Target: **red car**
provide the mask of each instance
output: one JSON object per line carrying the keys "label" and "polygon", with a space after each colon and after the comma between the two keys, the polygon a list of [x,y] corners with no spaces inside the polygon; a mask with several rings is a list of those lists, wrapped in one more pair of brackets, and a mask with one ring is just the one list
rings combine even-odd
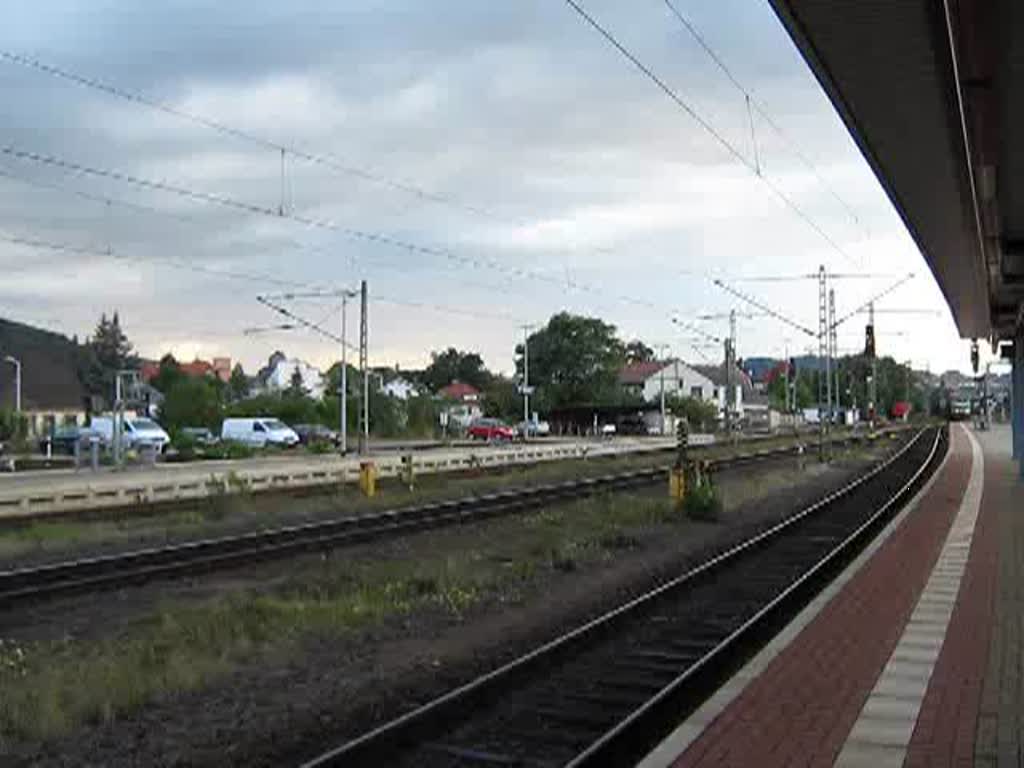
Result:
{"label": "red car", "polygon": [[496,440],[512,440],[515,436],[515,432],[513,428],[498,419],[492,418],[480,418],[471,423],[467,431],[468,436],[472,439],[479,439],[491,441]]}

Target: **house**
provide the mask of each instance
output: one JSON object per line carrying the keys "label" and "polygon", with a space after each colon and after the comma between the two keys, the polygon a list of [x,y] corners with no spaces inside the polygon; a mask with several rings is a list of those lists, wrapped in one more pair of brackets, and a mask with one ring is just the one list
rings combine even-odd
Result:
{"label": "house", "polygon": [[[724,415],[727,399],[727,370],[725,364],[717,365],[699,365],[693,367],[713,383],[713,393],[712,398],[717,402],[720,414],[724,419]],[[732,380],[735,394],[734,401],[734,409],[738,417],[742,418],[744,414],[745,402],[751,401],[754,393],[753,383],[748,375],[737,366],[732,373]]]}
{"label": "house", "polygon": [[442,418],[446,420],[447,427],[457,429],[466,429],[472,421],[483,416],[480,390],[467,383],[455,380],[438,391],[436,396],[445,402],[442,412]]}
{"label": "house", "polygon": [[298,371],[301,378],[303,391],[315,400],[323,397],[325,386],[324,376],[320,370],[300,359],[281,356],[277,357],[277,352],[271,359],[273,363],[266,372],[265,377],[262,382],[263,389],[268,392],[284,392],[290,388],[295,371]]}
{"label": "house", "polygon": [[692,367],[679,360],[637,362],[621,368],[618,379],[619,386],[627,393],[639,396],[646,402],[653,402],[660,399],[662,392],[667,396],[685,396],[705,400],[713,399],[714,384],[708,377]]}
{"label": "house", "polygon": [[737,365],[750,377],[754,390],[758,392],[766,392],[768,385],[786,363],[769,357],[749,357],[741,361],[737,361]]}
{"label": "house", "polygon": [[418,385],[414,383],[411,379],[399,371],[397,367],[393,368],[387,367],[371,369],[372,376],[376,378],[378,389],[383,393],[391,397],[405,401],[420,394]]}
{"label": "house", "polygon": [[[230,379],[231,371],[231,357],[218,357],[213,359],[213,363],[197,358],[191,362],[183,363],[178,363],[179,370],[187,376],[194,377],[215,376],[225,383]],[[158,376],[160,371],[160,361],[140,360],[139,375],[143,382],[148,383]]]}
{"label": "house", "polygon": [[212,360],[212,372],[222,382],[226,383],[230,380],[232,369],[232,362],[230,357],[214,357]]}
{"label": "house", "polygon": [[27,422],[29,437],[35,437],[48,434],[53,427],[63,424],[84,424],[87,417],[88,396],[78,376],[79,348],[75,341],[59,334],[24,324],[0,319],[0,410],[14,410],[17,398],[16,383],[16,366],[5,359],[10,356],[19,362],[21,377],[21,412]]}

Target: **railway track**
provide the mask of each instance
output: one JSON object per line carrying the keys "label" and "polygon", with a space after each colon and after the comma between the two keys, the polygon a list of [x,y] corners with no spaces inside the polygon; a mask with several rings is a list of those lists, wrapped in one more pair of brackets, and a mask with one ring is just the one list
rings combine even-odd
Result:
{"label": "railway track", "polygon": [[682,575],[535,650],[376,729],[313,758],[304,768],[386,765],[449,768],[457,766],[628,766],[644,755],[766,641],[880,530],[925,480],[944,453],[946,437],[942,429],[922,429],[884,464],[775,526]]}
{"label": "railway track", "polygon": [[[354,544],[420,530],[486,519],[604,492],[616,492],[649,485],[664,478],[668,465],[500,492],[254,532],[55,563],[0,572],[0,608],[70,594],[137,585],[143,581],[186,575],[193,575],[311,551]],[[709,463],[718,471],[794,454],[793,445],[749,452]]]}

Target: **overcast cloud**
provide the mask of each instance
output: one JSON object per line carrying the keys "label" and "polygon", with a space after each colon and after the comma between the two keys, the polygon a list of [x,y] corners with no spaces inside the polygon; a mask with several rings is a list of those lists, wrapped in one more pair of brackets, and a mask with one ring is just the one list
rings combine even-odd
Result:
{"label": "overcast cloud", "polygon": [[[296,146],[374,175],[375,181],[285,156],[284,204],[297,215],[428,247],[420,253],[278,218],[251,214],[0,155],[0,233],[111,251],[122,258],[64,253],[0,243],[0,315],[85,336],[102,311],[118,309],[131,339],[144,355],[231,355],[252,371],[277,347],[324,365],[338,355],[332,344],[307,333],[243,334],[244,329],[278,322],[255,298],[258,293],[282,291],[280,281],[328,287],[370,282],[371,361],[421,367],[433,350],[451,345],[480,350],[493,368],[508,371],[521,323],[541,323],[559,309],[603,316],[628,336],[669,345],[682,358],[720,357],[718,349],[695,349],[667,317],[744,308],[706,277],[811,272],[821,263],[839,272],[919,273],[887,305],[940,309],[940,316],[879,316],[879,350],[935,370],[966,367],[967,354],[926,265],[825,98],[764,0],[677,1],[857,216],[858,223],[760,118],[754,124],[763,172],[848,254],[844,257],[558,0],[499,2],[163,2],[39,0],[7,11],[0,47],[129,90],[271,140]],[[273,150],[5,61],[0,61],[2,145],[276,208],[282,201],[280,158]],[[658,0],[631,3],[593,0],[585,5],[751,161],[753,150],[744,100]],[[775,320],[742,320],[738,347],[741,355],[805,352],[812,340]],[[816,324],[816,284],[744,283],[742,287],[807,325]],[[837,281],[840,316],[893,280]],[[840,337],[841,349],[859,346],[863,322],[854,319]],[[332,305],[308,302],[293,306],[312,320],[330,316]],[[262,278],[229,279],[183,268],[187,264]],[[404,183],[453,202],[439,203],[398,188]],[[706,331],[720,336],[725,324],[709,322]]]}

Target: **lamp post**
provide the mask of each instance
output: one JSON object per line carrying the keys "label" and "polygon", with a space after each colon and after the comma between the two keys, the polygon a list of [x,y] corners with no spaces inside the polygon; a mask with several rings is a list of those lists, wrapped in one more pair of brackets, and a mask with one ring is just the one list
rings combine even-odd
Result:
{"label": "lamp post", "polygon": [[21,413],[21,360],[9,355],[4,358],[5,362],[9,362],[15,366],[15,413]]}

